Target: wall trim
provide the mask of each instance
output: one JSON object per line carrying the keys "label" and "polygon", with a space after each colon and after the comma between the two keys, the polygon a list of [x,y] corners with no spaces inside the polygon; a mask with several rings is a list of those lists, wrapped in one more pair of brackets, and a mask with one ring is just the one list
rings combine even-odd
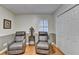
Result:
{"label": "wall trim", "polygon": [[1,35],[0,37],[2,37],[6,36],[15,34],[16,33],[13,33],[9,34]]}
{"label": "wall trim", "polygon": [[4,49],[0,51],[0,55],[7,51],[7,48],[4,48]]}
{"label": "wall trim", "polygon": [[64,55],[66,55],[64,53],[56,44],[52,43],[53,46],[60,52]]}

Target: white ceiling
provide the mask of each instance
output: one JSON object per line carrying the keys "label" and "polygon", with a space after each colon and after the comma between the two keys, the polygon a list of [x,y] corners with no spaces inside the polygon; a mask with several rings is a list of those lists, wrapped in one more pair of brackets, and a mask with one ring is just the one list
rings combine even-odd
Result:
{"label": "white ceiling", "polygon": [[4,4],[1,6],[5,7],[16,14],[50,14],[54,12],[60,5],[61,4]]}

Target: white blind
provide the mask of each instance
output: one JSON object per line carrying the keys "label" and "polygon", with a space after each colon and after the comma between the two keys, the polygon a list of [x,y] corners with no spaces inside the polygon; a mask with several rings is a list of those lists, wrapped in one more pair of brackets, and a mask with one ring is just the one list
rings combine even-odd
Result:
{"label": "white blind", "polygon": [[39,31],[43,31],[48,32],[48,20],[40,20],[39,25]]}

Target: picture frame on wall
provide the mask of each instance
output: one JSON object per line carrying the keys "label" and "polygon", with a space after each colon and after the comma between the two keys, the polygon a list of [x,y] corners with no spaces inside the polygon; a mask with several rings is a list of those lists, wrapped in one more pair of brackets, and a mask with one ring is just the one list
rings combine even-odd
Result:
{"label": "picture frame on wall", "polygon": [[3,22],[3,28],[6,29],[11,29],[11,20],[4,19]]}

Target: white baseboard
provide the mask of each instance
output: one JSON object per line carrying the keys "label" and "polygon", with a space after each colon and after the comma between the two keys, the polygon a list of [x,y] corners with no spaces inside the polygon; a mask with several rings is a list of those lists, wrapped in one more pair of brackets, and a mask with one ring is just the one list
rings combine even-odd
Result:
{"label": "white baseboard", "polygon": [[0,50],[0,54],[1,54],[7,51],[7,48],[3,49],[1,52]]}

